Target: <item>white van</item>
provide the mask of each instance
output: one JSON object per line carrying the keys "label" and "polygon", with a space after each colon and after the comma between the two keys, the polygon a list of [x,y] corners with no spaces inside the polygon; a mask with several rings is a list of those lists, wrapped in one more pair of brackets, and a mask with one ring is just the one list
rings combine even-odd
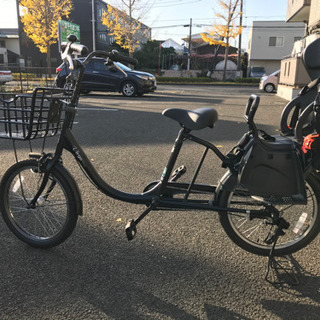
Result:
{"label": "white van", "polygon": [[268,75],[261,77],[261,78],[259,86],[260,89],[265,91],[269,93],[271,93],[277,90],[278,83],[279,79],[280,71],[279,69],[271,74],[267,76]]}

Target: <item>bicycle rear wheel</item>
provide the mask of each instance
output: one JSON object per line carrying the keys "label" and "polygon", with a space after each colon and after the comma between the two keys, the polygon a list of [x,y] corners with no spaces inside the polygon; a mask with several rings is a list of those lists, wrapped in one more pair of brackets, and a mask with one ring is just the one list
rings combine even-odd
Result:
{"label": "bicycle rear wheel", "polygon": [[39,189],[44,175],[45,174],[39,171],[37,160],[32,159],[19,162],[9,168],[3,177],[0,187],[0,209],[5,222],[9,228],[19,239],[32,246],[40,248],[49,248],[58,245],[67,239],[72,233],[76,225],[81,201],[70,180],[70,175],[66,169],[59,165],[54,167],[50,173],[49,180],[44,190],[38,199],[34,207],[30,207],[30,203]]}
{"label": "bicycle rear wheel", "polygon": [[[318,235],[320,228],[320,214],[319,210],[320,198],[320,189],[317,180],[311,175],[306,179],[307,195],[307,204],[303,205],[297,204],[286,204],[274,206],[280,211],[280,217],[284,218],[290,225],[288,229],[284,229],[285,235],[279,237],[275,246],[274,255],[284,255],[291,254],[305,247]],[[266,219],[262,219],[254,218],[250,220],[248,214],[219,212],[219,215],[221,224],[229,237],[233,242],[245,250],[252,253],[265,256],[269,255],[272,244],[266,244],[265,241],[268,236],[273,234],[276,226]],[[250,210],[264,209],[264,204],[255,197],[252,197],[248,192],[236,190],[233,192],[224,191],[221,195],[219,203],[220,206]],[[298,221],[300,221],[301,226],[300,227]]]}

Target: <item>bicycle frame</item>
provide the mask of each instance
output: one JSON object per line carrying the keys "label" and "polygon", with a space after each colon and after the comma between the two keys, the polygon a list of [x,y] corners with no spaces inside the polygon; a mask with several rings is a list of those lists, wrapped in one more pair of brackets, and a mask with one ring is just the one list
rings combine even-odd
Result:
{"label": "bicycle frame", "polygon": [[[85,66],[93,56],[100,55],[96,52],[88,55],[85,61],[78,68],[80,69],[70,102],[66,105],[65,110],[66,114],[61,133],[54,155],[46,164],[45,174],[41,185],[36,195],[29,205],[35,205],[37,199],[45,188],[50,172],[50,168],[54,166],[61,158],[64,148],[71,153],[94,185],[102,192],[108,196],[121,201],[138,204],[144,204],[148,207],[135,222],[135,225],[143,219],[150,211],[162,209],[185,210],[205,210],[223,212],[231,212],[246,213],[252,218],[262,218],[271,217],[271,213],[268,209],[254,210],[221,207],[217,206],[218,193],[224,188],[234,190],[239,180],[239,175],[249,156],[256,137],[248,134],[244,136],[237,146],[242,145],[242,151],[233,158],[223,155],[216,146],[202,139],[191,134],[189,129],[183,127],[179,132],[177,138],[174,143],[168,162],[159,181],[152,183],[152,188],[142,193],[128,193],[115,189],[102,179],[81,147],[72,132],[72,127],[74,116],[80,93],[80,85]],[[190,183],[180,183],[170,180],[175,164],[183,144],[185,140],[192,141],[205,147],[205,149],[198,166]],[[209,150],[213,151],[221,161],[225,167],[229,169],[219,182],[218,186],[195,183],[197,177]],[[189,199],[190,193],[198,193],[211,195],[209,199],[200,200],[196,199]],[[255,111],[254,109],[248,122],[250,130],[254,126],[253,119]],[[253,98],[247,108],[247,119],[248,121],[249,112],[254,99]],[[173,198],[177,194],[184,194],[184,198]]]}

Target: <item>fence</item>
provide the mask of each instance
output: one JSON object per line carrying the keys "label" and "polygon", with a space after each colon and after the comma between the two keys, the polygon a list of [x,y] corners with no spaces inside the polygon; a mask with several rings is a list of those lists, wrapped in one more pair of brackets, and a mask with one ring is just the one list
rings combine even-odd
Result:
{"label": "fence", "polygon": [[12,92],[24,92],[32,90],[36,87],[42,86],[49,87],[53,87],[56,74],[55,68],[51,68],[49,71],[47,67],[28,67],[10,66],[9,69],[12,73],[13,77],[13,81],[7,83],[1,87],[1,91]]}

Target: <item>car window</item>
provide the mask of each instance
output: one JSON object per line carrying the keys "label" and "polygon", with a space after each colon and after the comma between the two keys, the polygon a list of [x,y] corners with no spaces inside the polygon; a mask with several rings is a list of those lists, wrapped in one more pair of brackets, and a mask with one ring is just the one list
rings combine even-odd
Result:
{"label": "car window", "polygon": [[87,64],[86,69],[86,70],[90,71],[94,70],[94,65],[93,61],[91,61]]}
{"label": "car window", "polygon": [[94,70],[99,71],[106,71],[107,69],[106,64],[105,66],[104,61],[94,61]]}
{"label": "car window", "polygon": [[127,72],[127,71],[131,71],[131,69],[130,68],[126,66],[121,63],[117,62],[114,63],[124,71]]}
{"label": "car window", "polygon": [[86,66],[86,70],[89,71],[98,71],[103,72],[107,71],[107,67],[105,65],[103,60],[101,61],[90,61],[88,65]]}

